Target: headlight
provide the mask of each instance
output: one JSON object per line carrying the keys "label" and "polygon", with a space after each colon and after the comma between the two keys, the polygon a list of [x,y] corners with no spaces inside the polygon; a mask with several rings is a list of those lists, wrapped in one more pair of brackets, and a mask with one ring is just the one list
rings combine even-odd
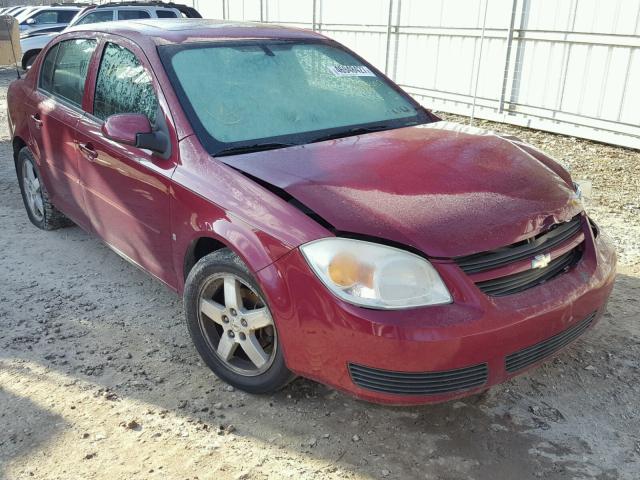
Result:
{"label": "headlight", "polygon": [[400,249],[364,241],[342,238],[327,238],[308,243],[300,247],[305,258],[315,273],[333,294],[350,303],[371,308],[384,309],[397,309],[451,303],[452,299],[450,294],[436,270],[428,261],[419,256]]}

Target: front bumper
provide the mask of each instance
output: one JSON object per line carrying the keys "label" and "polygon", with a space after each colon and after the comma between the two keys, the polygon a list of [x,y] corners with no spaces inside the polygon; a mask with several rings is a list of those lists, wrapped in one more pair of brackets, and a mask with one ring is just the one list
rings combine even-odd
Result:
{"label": "front bumper", "polygon": [[465,396],[498,384],[532,367],[568,344],[596,323],[602,315],[614,284],[616,257],[610,241],[602,233],[595,238],[590,229],[585,227],[585,249],[580,262],[565,273],[543,284],[520,293],[501,297],[491,297],[483,294],[465,273],[453,262],[433,262],[454,297],[453,304],[395,311],[373,310],[350,305],[334,297],[310,270],[297,248],[259,273],[258,277],[275,318],[287,365],[295,373],[324,383],[368,401],[393,404],[413,404],[434,403]]}

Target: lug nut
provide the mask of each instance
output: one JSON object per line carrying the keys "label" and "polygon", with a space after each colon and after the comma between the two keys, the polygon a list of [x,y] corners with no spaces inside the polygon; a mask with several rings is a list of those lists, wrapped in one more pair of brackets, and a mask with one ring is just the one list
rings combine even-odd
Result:
{"label": "lug nut", "polygon": [[239,335],[239,336],[241,340],[245,340],[246,339],[246,335],[245,334],[241,332]]}
{"label": "lug nut", "polygon": [[231,307],[230,312],[232,316],[236,316],[237,314],[236,310],[232,308]]}
{"label": "lug nut", "polygon": [[235,337],[235,332],[234,334],[233,330],[229,330],[228,332],[228,336],[232,338]]}
{"label": "lug nut", "polygon": [[228,317],[225,315],[223,315],[222,318],[223,323],[228,323],[229,321]]}
{"label": "lug nut", "polygon": [[241,319],[241,324],[243,327],[247,327],[248,325],[247,321],[245,319]]}

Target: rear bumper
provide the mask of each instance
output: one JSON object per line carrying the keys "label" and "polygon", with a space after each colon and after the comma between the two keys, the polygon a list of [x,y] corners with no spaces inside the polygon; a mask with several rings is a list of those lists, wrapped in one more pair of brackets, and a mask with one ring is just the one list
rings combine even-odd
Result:
{"label": "rear bumper", "polygon": [[310,270],[298,250],[294,250],[274,264],[259,272],[259,279],[275,317],[287,364],[292,371],[369,401],[393,404],[411,404],[434,403],[468,395],[500,383],[538,364],[570,343],[595,324],[603,313],[614,283],[616,258],[611,244],[603,234],[595,238],[590,234],[581,261],[569,271],[546,283],[517,294],[501,297],[487,297],[455,263],[445,262],[435,264],[454,297],[453,304],[399,311],[381,311],[361,308],[344,303],[331,295]]}

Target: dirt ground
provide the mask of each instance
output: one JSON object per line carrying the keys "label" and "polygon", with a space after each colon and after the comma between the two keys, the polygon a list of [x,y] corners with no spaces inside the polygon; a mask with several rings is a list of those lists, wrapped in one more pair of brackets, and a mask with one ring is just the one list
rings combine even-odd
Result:
{"label": "dirt ground", "polygon": [[[570,164],[576,176],[593,179],[596,193],[588,209],[617,243],[620,253],[619,275],[607,314],[600,324],[558,357],[534,371],[478,396],[435,406],[392,408],[363,403],[313,382],[300,379],[273,396],[254,396],[235,391],[220,381],[199,361],[183,324],[180,299],[77,227],[46,233],[31,226],[24,211],[12,163],[6,122],[1,120],[0,159],[0,478],[71,479],[391,479],[638,479],[640,475],[640,257],[640,153],[551,134],[492,124],[494,128],[513,132]],[[0,71],[0,103],[4,117],[6,86],[13,77],[11,71]]]}

